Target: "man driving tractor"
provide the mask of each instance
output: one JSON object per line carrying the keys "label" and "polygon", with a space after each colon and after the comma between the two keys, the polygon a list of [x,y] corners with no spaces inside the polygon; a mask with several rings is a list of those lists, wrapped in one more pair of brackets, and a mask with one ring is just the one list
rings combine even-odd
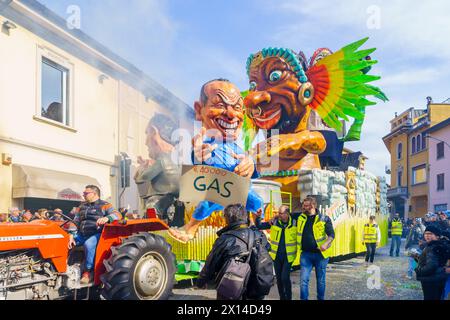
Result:
{"label": "man driving tractor", "polygon": [[75,246],[84,246],[85,256],[85,268],[80,281],[81,284],[87,284],[92,280],[95,255],[97,246],[103,227],[106,223],[111,223],[116,220],[121,220],[122,216],[119,211],[115,210],[112,204],[100,199],[100,189],[94,185],[87,185],[83,193],[83,196],[86,201],[79,206],[76,210],[77,214],[75,217],[74,221],[77,226],[77,230],[75,234],[70,234],[69,249],[71,249]]}

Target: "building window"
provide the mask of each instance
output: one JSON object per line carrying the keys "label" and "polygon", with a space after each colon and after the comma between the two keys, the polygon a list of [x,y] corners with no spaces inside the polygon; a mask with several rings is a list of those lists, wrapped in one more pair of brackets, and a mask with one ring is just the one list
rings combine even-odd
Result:
{"label": "building window", "polygon": [[434,211],[437,212],[442,211],[446,211],[447,209],[447,204],[436,204],[438,205],[434,205]]}
{"label": "building window", "polygon": [[399,143],[397,147],[397,159],[401,159],[402,157],[402,143]]}
{"label": "building window", "polygon": [[426,166],[424,165],[420,165],[422,166],[418,166],[412,169],[412,183],[413,185],[423,183],[427,182],[426,181]]}
{"label": "building window", "polygon": [[73,131],[76,131],[74,127],[74,65],[68,58],[44,46],[37,45],[36,74],[37,89],[34,119],[40,121]]}
{"label": "building window", "polygon": [[440,174],[438,174],[437,177],[437,190],[439,191],[444,190],[445,186],[444,185],[445,178],[444,177],[444,173]]}
{"label": "building window", "polygon": [[397,174],[397,186],[400,187],[401,187],[402,179],[402,171],[398,171]]}
{"label": "building window", "polygon": [[412,153],[413,155],[416,151],[416,139],[414,136],[412,139],[412,144],[411,142],[412,148]]}
{"label": "building window", "polygon": [[416,139],[418,140],[416,140],[417,146],[417,152],[421,151],[421,137],[419,134]]}
{"label": "building window", "polygon": [[68,102],[69,88],[69,70],[66,68],[42,56],[41,69],[41,116],[61,123],[67,125],[69,124],[68,108],[69,108]]}
{"label": "building window", "polygon": [[444,142],[441,142],[437,143],[437,159],[440,159],[444,157]]}
{"label": "building window", "polygon": [[425,149],[426,147],[426,134],[423,133],[422,136],[422,148]]}

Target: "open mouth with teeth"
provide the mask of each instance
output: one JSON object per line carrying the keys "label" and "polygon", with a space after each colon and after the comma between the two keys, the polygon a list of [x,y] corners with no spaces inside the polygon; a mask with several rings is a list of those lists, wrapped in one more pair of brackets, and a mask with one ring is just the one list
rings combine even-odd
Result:
{"label": "open mouth with teeth", "polygon": [[266,129],[270,129],[276,126],[280,122],[282,115],[282,104],[277,104],[273,106],[258,106],[254,109],[260,110],[260,114],[253,114],[253,119],[255,123],[259,128]]}
{"label": "open mouth with teeth", "polygon": [[222,118],[216,118],[215,121],[216,124],[219,129],[220,130],[228,136],[235,136],[237,132],[237,131],[240,127],[240,121],[238,120],[233,119],[232,121],[226,120]]}

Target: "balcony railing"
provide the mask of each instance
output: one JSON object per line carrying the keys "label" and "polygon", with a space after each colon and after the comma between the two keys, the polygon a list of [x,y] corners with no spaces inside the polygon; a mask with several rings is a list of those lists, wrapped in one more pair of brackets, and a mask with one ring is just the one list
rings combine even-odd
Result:
{"label": "balcony railing", "polygon": [[407,120],[401,122],[401,123],[398,121],[394,123],[391,124],[391,132],[392,132],[400,128],[400,127],[407,126],[409,127],[413,125],[412,120],[408,118]]}
{"label": "balcony railing", "polygon": [[388,189],[387,193],[387,197],[389,198],[400,197],[405,197],[405,199],[408,195],[408,188],[406,187],[395,187],[397,188],[392,188]]}

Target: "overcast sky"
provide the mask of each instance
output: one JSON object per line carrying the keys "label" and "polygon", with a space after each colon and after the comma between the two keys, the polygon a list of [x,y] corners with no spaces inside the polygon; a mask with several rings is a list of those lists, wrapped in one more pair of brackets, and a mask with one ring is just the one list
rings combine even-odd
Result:
{"label": "overcast sky", "polygon": [[324,1],[250,0],[169,0],[39,0],[62,17],[69,17],[67,10],[70,5],[77,5],[81,11],[81,29],[138,67],[190,105],[197,99],[201,85],[212,78],[225,77],[236,83],[243,90],[249,88],[244,66],[248,55],[265,47],[278,46],[304,51],[308,59],[317,47],[327,47],[334,51],[349,43],[367,36],[371,37],[364,47],[376,47],[377,51],[371,56],[379,62],[370,73],[381,75],[382,79],[372,84],[379,85],[391,100],[387,103],[380,103],[368,109],[361,141],[346,144],[350,149],[362,151],[369,159],[366,163],[366,168],[377,175],[384,175],[384,167],[390,163],[389,156],[381,138],[389,132],[389,121],[396,112],[401,112],[410,107],[425,109],[427,96],[431,96],[435,102],[441,102],[450,97],[450,26],[448,15],[450,11],[450,1],[444,0],[422,1],[328,0]]}

